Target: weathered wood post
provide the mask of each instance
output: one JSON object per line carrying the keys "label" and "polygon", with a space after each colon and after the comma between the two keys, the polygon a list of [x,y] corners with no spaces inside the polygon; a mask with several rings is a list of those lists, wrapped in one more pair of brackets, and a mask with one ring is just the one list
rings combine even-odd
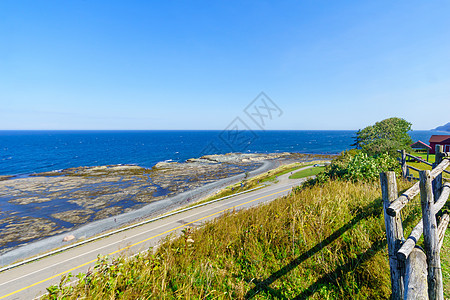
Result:
{"label": "weathered wood post", "polygon": [[408,169],[406,163],[406,152],[405,150],[401,150],[401,162],[402,176],[403,178],[407,178],[408,174]]}
{"label": "weathered wood post", "polygon": [[395,172],[380,173],[380,179],[382,191],[383,207],[386,231],[390,269],[392,294],[392,299],[403,299],[404,290],[403,281],[403,274],[402,265],[397,258],[397,252],[400,247],[401,242],[403,238],[403,230],[400,215],[391,216],[387,214],[386,210],[390,205],[398,196],[397,186]]}
{"label": "weathered wood post", "polygon": [[[437,199],[439,198],[442,188],[443,181],[442,178],[442,173],[438,174],[432,183],[433,189],[434,198]],[[435,162],[433,165],[433,169],[439,165],[442,161],[444,155],[443,152],[443,146],[441,145],[436,145],[435,150]]]}
{"label": "weathered wood post", "polygon": [[423,231],[425,252],[427,257],[428,273],[428,291],[429,299],[432,300],[438,299],[439,300],[444,299],[443,294],[442,274],[440,261],[439,244],[437,229],[436,213],[433,208],[434,202],[431,175],[429,170],[419,171],[420,179],[420,192],[422,212],[423,222]]}
{"label": "weathered wood post", "polygon": [[405,300],[428,299],[427,271],[426,255],[420,248],[416,247],[411,251],[406,261],[405,280],[405,292],[404,298]]}

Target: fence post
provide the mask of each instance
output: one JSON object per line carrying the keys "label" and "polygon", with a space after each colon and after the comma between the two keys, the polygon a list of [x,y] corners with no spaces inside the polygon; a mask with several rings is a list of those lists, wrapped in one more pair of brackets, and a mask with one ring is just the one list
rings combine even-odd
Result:
{"label": "fence post", "polygon": [[402,149],[404,150],[401,150],[401,162],[402,176],[403,178],[407,178],[408,174],[408,169],[406,163],[406,150]]}
{"label": "fence post", "polygon": [[427,257],[428,271],[428,294],[430,300],[443,300],[443,291],[442,274],[440,260],[438,235],[437,234],[437,223],[435,213],[433,209],[434,201],[431,176],[429,170],[419,171],[420,181],[420,192],[422,212],[423,222],[423,231],[425,252]]}
{"label": "fence post", "polygon": [[[443,182],[442,177],[442,173],[441,173],[433,180],[432,184],[433,188],[434,199],[438,199],[440,195],[442,188]],[[435,162],[433,165],[433,169],[441,163],[443,158],[443,146],[441,145],[436,145],[435,150]]]}
{"label": "fence post", "polygon": [[401,219],[399,214],[393,217],[387,214],[386,210],[389,206],[398,196],[397,186],[395,172],[380,173],[380,179],[382,191],[383,207],[386,231],[390,269],[392,294],[392,299],[403,299],[404,292],[403,273],[403,267],[397,258],[397,253],[403,239],[403,231]]}
{"label": "fence post", "polygon": [[427,270],[426,255],[422,250],[415,246],[411,252],[408,257],[406,261],[405,274],[405,284],[404,299],[407,300],[424,299],[428,299]]}

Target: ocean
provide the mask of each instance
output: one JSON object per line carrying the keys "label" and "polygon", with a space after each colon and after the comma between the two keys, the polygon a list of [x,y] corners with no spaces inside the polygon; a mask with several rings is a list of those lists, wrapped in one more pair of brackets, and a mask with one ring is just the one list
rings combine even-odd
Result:
{"label": "ocean", "polygon": [[[172,182],[166,180],[162,173],[142,174],[129,177],[120,175],[101,177],[66,176],[31,177],[30,174],[85,166],[98,166],[124,164],[131,164],[149,168],[162,161],[172,161],[183,162],[191,158],[197,158],[207,154],[222,154],[232,152],[274,153],[279,152],[292,152],[316,154],[336,154],[351,148],[355,135],[355,131],[0,131],[0,175],[13,175],[21,179],[2,181],[3,187],[0,197],[0,255],[18,246],[70,231],[92,222],[118,216],[125,212],[138,209],[153,202],[159,201],[171,193],[175,181],[178,189],[189,191],[191,180],[189,172],[173,175]],[[429,131],[416,131],[411,133],[413,140],[428,141],[433,132]],[[206,180],[208,176],[216,176],[209,171],[201,173],[199,168],[194,175]],[[245,169],[226,171],[223,165],[219,173],[237,174]],[[181,201],[190,201],[180,197]],[[25,230],[28,234],[20,235]]]}
{"label": "ocean", "polygon": [[[209,154],[222,154],[232,152],[271,153],[282,152],[291,152],[321,154],[336,154],[351,148],[354,141],[355,131],[342,131],[336,130],[324,131],[302,130],[300,131],[141,131],[0,131],[0,175],[20,175],[64,169],[74,167],[119,164],[133,164],[149,168],[162,161],[175,161],[179,162]],[[442,134],[442,132],[428,131],[413,131],[409,133],[414,141],[420,140],[427,142],[432,134]]]}

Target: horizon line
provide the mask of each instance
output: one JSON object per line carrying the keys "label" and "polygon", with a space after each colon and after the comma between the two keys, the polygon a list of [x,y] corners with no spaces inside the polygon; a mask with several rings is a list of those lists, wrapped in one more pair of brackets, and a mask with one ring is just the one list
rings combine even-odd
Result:
{"label": "horizon line", "polygon": [[[0,129],[0,131],[233,131],[235,130],[217,129]],[[247,130],[238,130],[241,131],[260,131],[258,132],[265,131],[356,131],[361,129],[253,129]],[[408,132],[415,131],[435,131],[446,132],[446,131],[431,129],[415,129]]]}

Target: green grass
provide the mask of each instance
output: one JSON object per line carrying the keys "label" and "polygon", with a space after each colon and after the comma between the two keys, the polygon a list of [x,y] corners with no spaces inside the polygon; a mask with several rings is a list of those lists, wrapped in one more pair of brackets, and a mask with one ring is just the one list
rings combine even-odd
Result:
{"label": "green grass", "polygon": [[[432,167],[426,164],[417,162],[407,162],[407,165],[417,168],[421,170],[432,170]],[[409,171],[412,176],[418,178],[419,178],[419,175],[417,171],[410,169]],[[450,179],[450,174],[444,172],[443,174],[443,178],[445,178]]]}
{"label": "green grass", "polygon": [[303,170],[297,172],[288,177],[291,179],[296,179],[303,178],[316,175],[324,170],[326,168],[321,166],[322,167],[316,167],[310,168]]}
{"label": "green grass", "polygon": [[[407,165],[417,168],[421,170],[430,170],[433,168],[432,167],[426,164],[421,162],[417,162],[407,161]],[[420,157],[425,160],[426,160],[427,153],[413,153],[412,155]],[[435,155],[430,153],[428,162],[430,163],[434,163],[435,161]],[[418,172],[410,169],[409,171],[412,176],[418,178],[419,176]],[[450,179],[450,174],[448,174],[444,172],[443,177],[447,179]]]}
{"label": "green grass", "polygon": [[280,170],[269,171],[268,176],[267,176],[261,180],[261,182],[276,181],[276,179],[277,177],[294,171],[300,168],[301,168],[313,165],[319,162],[313,162],[311,163],[304,163],[300,165],[299,164],[293,167],[289,165],[285,168]]}
{"label": "green grass", "polygon": [[450,299],[450,229],[446,229],[446,233],[441,250],[441,255],[440,253],[441,260],[441,264],[443,277],[444,289],[444,295],[445,299]]}
{"label": "green grass", "polygon": [[[427,157],[427,154],[425,153],[411,153],[412,155],[420,157],[424,160],[426,161]],[[429,157],[428,162],[430,163],[434,163],[435,161],[435,154],[429,154]]]}
{"label": "green grass", "polygon": [[255,188],[264,186],[263,184],[267,182],[272,182],[276,181],[276,177],[280,176],[287,173],[292,172],[298,169],[318,163],[322,162],[324,161],[314,161],[316,162],[300,163],[295,163],[281,166],[277,168],[256,176],[251,178],[245,179],[238,183],[229,186],[221,190],[213,195],[190,204],[184,208],[190,207],[196,205],[217,199],[232,195],[249,190]]}
{"label": "green grass", "polygon": [[[181,237],[168,237],[155,252],[149,251],[128,259],[122,257],[115,259],[100,258],[94,270],[88,274],[76,275],[80,280],[73,286],[54,286],[49,289],[53,292],[45,299],[264,299],[384,299],[388,299],[390,295],[389,268],[379,183],[355,183],[340,181],[330,181],[322,185],[304,189],[261,206],[242,211],[228,213],[202,227],[185,230]],[[411,203],[402,210],[406,235],[420,219],[420,206],[414,198]],[[404,191],[412,183],[399,181],[399,192]]]}

